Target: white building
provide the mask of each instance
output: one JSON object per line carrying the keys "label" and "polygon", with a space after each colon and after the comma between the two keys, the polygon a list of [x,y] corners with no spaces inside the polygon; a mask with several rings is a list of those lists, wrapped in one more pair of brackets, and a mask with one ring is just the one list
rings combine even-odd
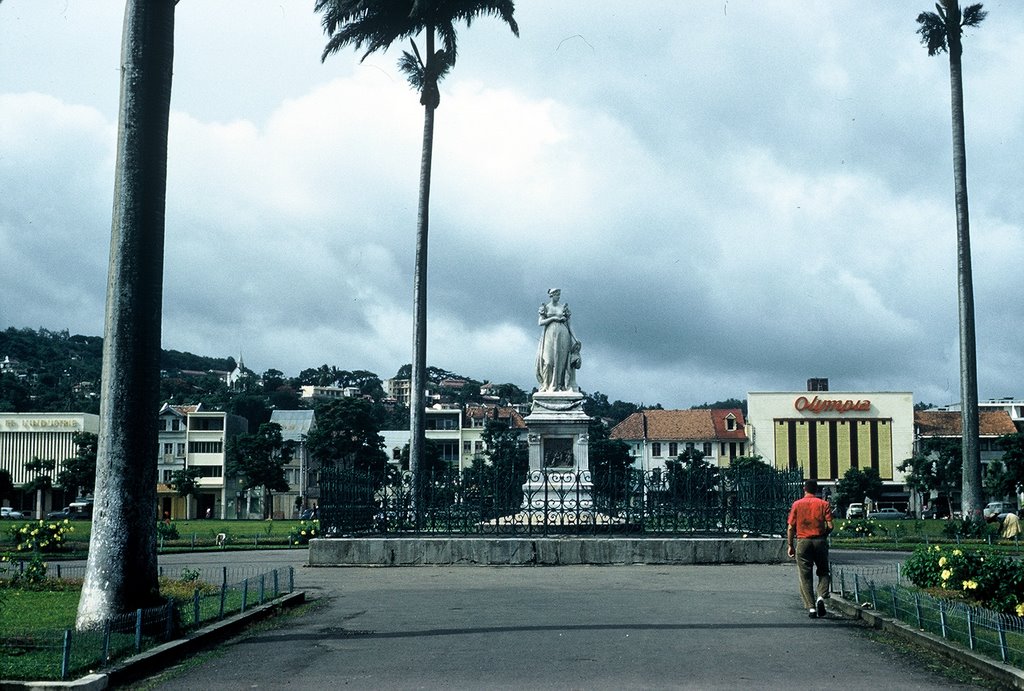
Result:
{"label": "white building", "polygon": [[[227,447],[231,439],[248,431],[248,423],[245,418],[219,411],[205,411],[199,406],[174,406],[165,403],[158,414],[158,468],[157,473],[158,515],[173,518],[200,518],[204,517],[229,518],[247,517],[246,497],[240,490],[237,479],[227,473]],[[171,483],[174,471],[193,467],[199,471],[198,483],[199,493],[197,497],[180,498]]]}
{"label": "white building", "polygon": [[875,468],[890,492],[902,492],[904,476],[896,466],[913,455],[914,435],[913,399],[911,392],[882,392],[828,391],[825,383],[825,390],[778,392],[748,392],[748,430],[753,452],[778,469],[803,469],[804,476],[831,486],[851,468]]}
{"label": "white building", "polygon": [[674,460],[688,450],[698,450],[709,464],[725,467],[735,457],[747,455],[748,438],[742,409],[706,409],[672,410],[646,409],[632,414],[614,427],[610,433],[610,438],[623,441],[629,445],[634,465],[645,471],[665,469],[667,461]]}
{"label": "white building", "polygon": [[[1024,400],[1016,399],[1012,397],[990,399],[978,402],[979,412],[1005,411],[1009,416],[1018,431],[1024,431]],[[961,403],[954,403],[932,409],[935,411],[954,411],[959,412],[961,409]]]}
{"label": "white building", "polygon": [[[0,470],[6,470],[10,475],[16,488],[33,480],[36,474],[26,469],[25,464],[35,458],[55,461],[55,466],[49,477],[54,478],[63,470],[63,461],[75,455],[76,448],[73,442],[74,432],[99,433],[99,416],[86,413],[0,413]],[[24,493],[14,499],[14,508],[40,518],[49,511],[58,509],[76,497],[63,497],[59,490],[51,490],[40,493]],[[54,498],[59,498],[63,503],[59,506],[54,505]]]}
{"label": "white building", "polygon": [[[496,418],[511,427],[525,433],[527,425],[518,411],[508,406],[470,405],[465,410],[455,407],[434,407],[426,409],[425,424],[425,437],[440,446],[441,459],[455,466],[461,471],[471,466],[475,457],[484,454],[487,448],[482,438],[487,418]],[[402,450],[409,442],[411,433],[407,430],[388,430],[380,433],[384,440],[386,453],[390,463],[400,463]]]}

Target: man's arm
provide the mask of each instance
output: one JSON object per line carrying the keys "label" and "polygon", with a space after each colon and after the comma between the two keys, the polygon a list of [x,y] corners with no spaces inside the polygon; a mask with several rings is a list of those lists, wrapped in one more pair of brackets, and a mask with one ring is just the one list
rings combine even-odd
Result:
{"label": "man's arm", "polygon": [[790,523],[787,527],[787,532],[788,556],[791,558],[795,557],[795,526]]}

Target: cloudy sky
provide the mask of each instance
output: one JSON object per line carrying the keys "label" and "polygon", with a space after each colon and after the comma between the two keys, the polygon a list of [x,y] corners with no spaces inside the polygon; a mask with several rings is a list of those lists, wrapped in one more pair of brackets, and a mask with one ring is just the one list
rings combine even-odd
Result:
{"label": "cloudy sky", "polygon": [[[913,391],[917,401],[948,403],[959,399],[955,237],[947,57],[929,57],[915,34],[917,12],[933,8],[931,0],[863,4],[853,0],[558,0],[518,2],[520,39],[489,17],[460,32],[459,63],[443,85],[437,117],[431,215],[428,363],[480,379],[532,386],[538,309],[549,287],[561,286],[585,355],[580,386],[618,399],[680,407],[766,390],[799,390],[809,377],[829,377],[832,390]],[[412,274],[422,107],[395,67],[399,50],[366,58],[350,50],[320,61],[324,37],[310,0],[182,0],[177,8],[175,69],[170,130],[163,347],[222,357],[242,355],[249,368],[294,373],[323,363],[390,376],[411,359]],[[101,335],[111,215],[123,1],[5,0],[0,10],[0,325]],[[1024,234],[1024,3],[987,1],[988,20],[965,36],[966,119],[981,398],[1024,395]]]}

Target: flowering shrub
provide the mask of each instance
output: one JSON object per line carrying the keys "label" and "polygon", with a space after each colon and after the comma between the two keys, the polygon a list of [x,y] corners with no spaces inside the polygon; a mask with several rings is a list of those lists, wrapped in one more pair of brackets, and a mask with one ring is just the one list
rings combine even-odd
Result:
{"label": "flowering shrub", "polygon": [[12,526],[9,530],[13,540],[15,551],[20,552],[49,552],[58,551],[65,545],[66,535],[75,530],[68,519],[62,521],[49,521],[41,520]]}
{"label": "flowering shrub", "polygon": [[309,540],[318,536],[320,532],[320,525],[319,520],[313,520],[309,521],[303,520],[296,526],[291,529],[289,536],[289,544],[301,545],[308,544]]}
{"label": "flowering shrub", "polygon": [[[20,568],[8,567],[4,569],[11,571],[10,585],[28,589],[35,589],[47,582],[47,565],[38,551],[34,551],[27,562],[22,561]],[[7,552],[1,557],[0,561],[13,564],[19,557],[12,552]]]}
{"label": "flowering shrub", "polygon": [[940,594],[958,597],[996,611],[1024,616],[1024,565],[1012,558],[978,550],[968,551],[962,549],[939,546],[919,547],[905,562],[903,572],[917,587],[932,589]]}
{"label": "flowering shrub", "polygon": [[848,520],[835,531],[836,537],[843,537],[866,538],[873,537],[879,533],[886,533],[887,529],[876,521],[866,520]]}

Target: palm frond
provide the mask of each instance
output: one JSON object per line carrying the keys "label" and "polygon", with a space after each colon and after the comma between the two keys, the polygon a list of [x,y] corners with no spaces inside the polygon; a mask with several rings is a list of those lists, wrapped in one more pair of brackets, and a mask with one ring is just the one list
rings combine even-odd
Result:
{"label": "palm frond", "polygon": [[979,3],[966,7],[962,13],[962,17],[961,26],[976,27],[985,19],[988,13],[983,8],[983,4]]}
{"label": "palm frond", "polygon": [[[921,12],[916,19],[919,26],[916,32],[920,35],[922,44],[927,46],[929,57],[937,54],[948,50],[947,41],[948,37],[946,23],[939,14],[930,12]],[[935,6],[941,9],[939,5]]]}

